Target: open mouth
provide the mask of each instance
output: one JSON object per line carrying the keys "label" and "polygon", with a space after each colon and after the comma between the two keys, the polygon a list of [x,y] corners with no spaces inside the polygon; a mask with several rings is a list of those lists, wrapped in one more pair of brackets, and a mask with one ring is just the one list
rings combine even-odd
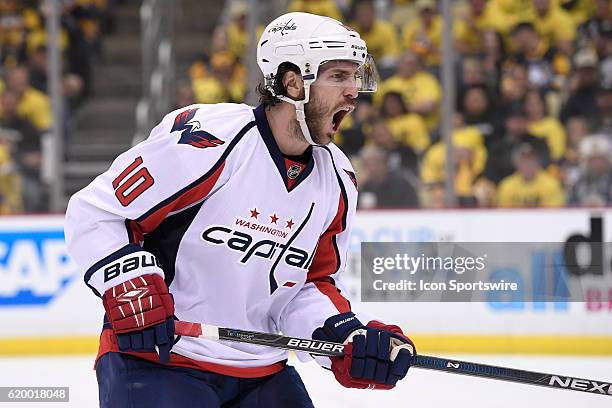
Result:
{"label": "open mouth", "polygon": [[332,121],[332,126],[333,132],[337,132],[340,126],[342,121],[354,108],[353,106],[345,106],[343,107],[342,107],[333,114]]}

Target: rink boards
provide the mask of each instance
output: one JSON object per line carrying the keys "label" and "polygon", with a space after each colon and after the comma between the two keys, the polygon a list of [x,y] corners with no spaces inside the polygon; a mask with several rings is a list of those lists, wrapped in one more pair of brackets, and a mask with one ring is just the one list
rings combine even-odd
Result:
{"label": "rink boards", "polygon": [[[527,301],[503,305],[485,303],[359,303],[359,251],[361,242],[395,241],[516,242],[564,242],[572,235],[592,236],[592,225],[601,225],[603,242],[612,242],[612,209],[551,209],[547,210],[418,210],[364,211],[357,214],[352,234],[349,261],[345,282],[351,291],[354,308],[366,310],[386,321],[396,323],[414,337],[421,351],[434,352],[491,353],[605,354],[612,355],[612,301],[551,304]],[[95,350],[102,319],[102,308],[100,302],[83,283],[82,274],[67,255],[63,234],[63,216],[0,217],[0,354],[49,354],[70,352],[79,353]],[[612,254],[603,254],[609,264]]]}

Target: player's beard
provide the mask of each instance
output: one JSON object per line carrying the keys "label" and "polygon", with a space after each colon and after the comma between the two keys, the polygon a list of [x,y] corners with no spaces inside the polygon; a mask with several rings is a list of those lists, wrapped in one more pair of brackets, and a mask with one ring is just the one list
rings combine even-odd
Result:
{"label": "player's beard", "polygon": [[[324,104],[322,100],[313,93],[311,94],[309,102],[305,104],[305,111],[306,121],[311,137],[315,143],[325,145],[331,142],[334,134],[329,132],[325,133],[326,123],[325,118],[331,109]],[[291,134],[295,135],[298,140],[302,141],[306,141],[298,121],[296,119],[291,130]]]}

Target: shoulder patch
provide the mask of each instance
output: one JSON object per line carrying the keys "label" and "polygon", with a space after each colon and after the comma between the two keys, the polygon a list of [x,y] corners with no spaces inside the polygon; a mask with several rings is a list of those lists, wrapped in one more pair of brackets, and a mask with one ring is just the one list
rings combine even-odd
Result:
{"label": "shoulder patch", "polygon": [[197,148],[215,147],[224,144],[225,142],[208,132],[201,130],[201,125],[199,121],[193,120],[198,109],[199,108],[194,108],[183,111],[176,116],[174,122],[171,132],[178,131],[182,131],[178,144],[187,144]]}

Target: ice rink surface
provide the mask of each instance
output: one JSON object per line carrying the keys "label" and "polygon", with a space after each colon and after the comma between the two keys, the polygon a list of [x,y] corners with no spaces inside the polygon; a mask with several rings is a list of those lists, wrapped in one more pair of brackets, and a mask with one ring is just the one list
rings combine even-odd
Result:
{"label": "ice rink surface", "polygon": [[[320,368],[314,363],[307,364],[299,363],[296,359],[291,362],[298,368],[316,406],[321,408],[362,407],[393,407],[426,408],[445,407],[493,408],[542,408],[546,407],[565,408],[612,408],[612,396],[591,395],[580,392],[559,390],[476,378],[412,368],[406,380],[390,391],[352,390],[344,388],[337,384],[331,373]],[[52,357],[5,357],[0,359],[0,386],[70,386],[70,403],[52,403],[51,407],[98,407],[95,375],[92,367],[93,357],[56,356]],[[612,381],[612,358],[584,357],[479,355],[454,355],[453,358],[523,369],[585,378],[603,381]],[[18,408],[47,406],[40,403],[0,403],[3,408],[13,406]]]}

